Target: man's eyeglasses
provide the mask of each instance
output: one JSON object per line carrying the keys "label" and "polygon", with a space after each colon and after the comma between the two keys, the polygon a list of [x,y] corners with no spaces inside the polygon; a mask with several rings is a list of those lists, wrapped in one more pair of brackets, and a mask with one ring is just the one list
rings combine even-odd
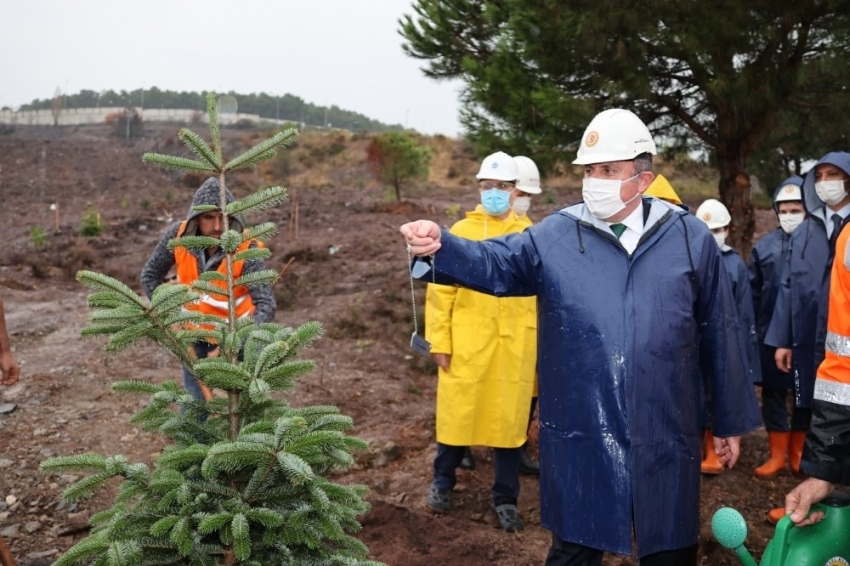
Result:
{"label": "man's eyeglasses", "polygon": [[479,189],[483,190],[496,189],[504,191],[512,191],[516,188],[515,183],[507,182],[501,182],[496,183],[490,182],[483,182],[479,183]]}

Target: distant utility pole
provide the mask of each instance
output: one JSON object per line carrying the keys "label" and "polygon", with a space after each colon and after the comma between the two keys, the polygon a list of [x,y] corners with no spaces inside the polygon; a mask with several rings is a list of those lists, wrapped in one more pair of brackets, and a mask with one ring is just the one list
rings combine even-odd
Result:
{"label": "distant utility pole", "polygon": [[276,120],[280,121],[279,120],[279,96],[276,96],[275,100],[276,104]]}
{"label": "distant utility pole", "polygon": [[326,106],[325,105],[324,122],[323,127],[327,128],[328,122],[328,107]]}

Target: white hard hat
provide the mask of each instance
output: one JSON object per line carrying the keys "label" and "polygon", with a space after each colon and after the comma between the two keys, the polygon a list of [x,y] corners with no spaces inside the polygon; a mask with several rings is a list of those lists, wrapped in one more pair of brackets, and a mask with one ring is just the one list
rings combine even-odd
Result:
{"label": "white hard hat", "polygon": [[517,156],[513,158],[516,165],[518,173],[516,184],[517,189],[529,194],[541,194],[539,170],[533,160],[524,156]]}
{"label": "white hard hat", "polygon": [[716,199],[708,199],[699,206],[696,212],[696,217],[707,225],[709,229],[722,228],[728,226],[731,222],[731,217],[729,212],[725,205]]}
{"label": "white hard hat", "polygon": [[574,164],[582,165],[589,164],[631,160],[644,153],[656,154],[656,147],[648,128],[633,112],[623,109],[610,109],[597,114],[590,123],[584,133]]}
{"label": "white hard hat", "polygon": [[489,155],[482,161],[478,174],[476,176],[477,179],[490,179],[502,181],[516,181],[518,178],[518,172],[517,167],[512,157],[505,153],[500,151]]}
{"label": "white hard hat", "polygon": [[793,184],[786,184],[778,191],[774,200],[775,202],[796,201],[802,201],[802,192],[800,186]]}

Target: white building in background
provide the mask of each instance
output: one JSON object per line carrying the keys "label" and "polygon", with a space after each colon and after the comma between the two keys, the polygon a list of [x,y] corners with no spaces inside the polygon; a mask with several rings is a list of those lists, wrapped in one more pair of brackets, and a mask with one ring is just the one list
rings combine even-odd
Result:
{"label": "white building in background", "polygon": [[[63,108],[60,112],[58,118],[58,126],[68,126],[90,124],[103,124],[108,115],[124,111],[124,107],[99,107],[97,108]],[[144,122],[172,122],[184,124],[196,121],[207,122],[206,113],[192,109],[146,109],[135,107]],[[49,126],[54,125],[53,109],[13,111],[9,109],[2,109],[0,113],[0,124],[15,125]],[[231,114],[219,114],[219,123],[223,125],[231,125],[244,120],[257,124],[262,123],[276,124],[293,123],[289,120],[279,120],[262,117],[256,114],[235,113]],[[304,125],[300,124],[302,130]]]}

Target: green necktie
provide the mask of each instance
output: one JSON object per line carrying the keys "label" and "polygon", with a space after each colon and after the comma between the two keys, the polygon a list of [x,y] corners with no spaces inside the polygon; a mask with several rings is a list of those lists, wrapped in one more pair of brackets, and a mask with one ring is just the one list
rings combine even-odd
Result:
{"label": "green necktie", "polygon": [[616,223],[609,226],[612,231],[617,237],[619,240],[626,228],[627,228],[625,224],[620,223]]}

